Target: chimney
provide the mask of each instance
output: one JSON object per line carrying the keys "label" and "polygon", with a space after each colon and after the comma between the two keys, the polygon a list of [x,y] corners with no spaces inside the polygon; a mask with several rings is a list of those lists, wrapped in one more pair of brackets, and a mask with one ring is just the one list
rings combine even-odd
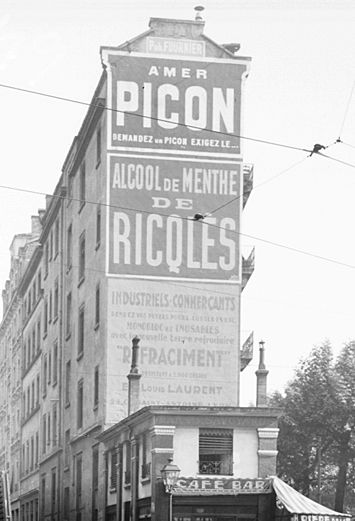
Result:
{"label": "chimney", "polygon": [[128,380],[128,416],[133,413],[137,411],[140,407],[140,379],[142,375],[139,372],[138,366],[137,364],[138,360],[139,344],[140,340],[136,335],[132,340],[132,361],[131,365],[130,372],[127,376]]}
{"label": "chimney", "polygon": [[39,215],[32,215],[31,218],[31,232],[32,236],[38,236],[41,234],[42,228],[42,227]]}
{"label": "chimney", "polygon": [[259,343],[259,365],[257,371],[255,372],[257,379],[256,405],[256,407],[267,407],[267,376],[269,371],[265,368],[264,353],[264,346],[265,342],[261,340]]}

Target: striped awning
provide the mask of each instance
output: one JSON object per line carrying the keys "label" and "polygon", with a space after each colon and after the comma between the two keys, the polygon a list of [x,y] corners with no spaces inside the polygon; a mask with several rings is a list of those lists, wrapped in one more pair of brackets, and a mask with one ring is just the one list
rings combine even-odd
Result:
{"label": "striped awning", "polygon": [[340,513],[330,509],[304,496],[279,478],[273,476],[272,481],[272,485],[278,501],[289,513],[294,515],[294,520],[298,519],[301,521],[343,521],[348,520],[351,516],[346,514]]}

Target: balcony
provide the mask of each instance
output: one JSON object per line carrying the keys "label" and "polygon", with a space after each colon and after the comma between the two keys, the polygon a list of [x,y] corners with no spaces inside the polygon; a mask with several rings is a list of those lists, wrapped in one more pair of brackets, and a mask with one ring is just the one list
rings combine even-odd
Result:
{"label": "balcony", "polygon": [[250,278],[255,268],[255,248],[253,248],[247,258],[242,257],[242,289],[243,291]]}
{"label": "balcony", "polygon": [[243,164],[243,208],[244,208],[247,202],[251,192],[253,188],[253,173],[254,165],[252,164]]}

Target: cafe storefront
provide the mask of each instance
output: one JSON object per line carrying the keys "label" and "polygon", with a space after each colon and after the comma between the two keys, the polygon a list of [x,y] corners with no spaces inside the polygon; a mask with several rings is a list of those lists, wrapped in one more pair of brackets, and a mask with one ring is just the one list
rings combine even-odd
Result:
{"label": "cafe storefront", "polygon": [[173,492],[173,521],[309,521],[349,521],[352,516],[334,511],[304,496],[277,477],[271,477],[267,479],[208,479],[180,477]]}
{"label": "cafe storefront", "polygon": [[274,499],[271,479],[242,479],[188,478],[180,477],[173,493],[173,521],[251,521],[255,520],[266,521],[271,521],[275,503]]}

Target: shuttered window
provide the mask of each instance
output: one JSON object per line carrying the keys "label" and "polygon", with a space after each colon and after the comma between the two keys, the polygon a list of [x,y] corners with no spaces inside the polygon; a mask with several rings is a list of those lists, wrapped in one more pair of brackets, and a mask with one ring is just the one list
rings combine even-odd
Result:
{"label": "shuttered window", "polygon": [[199,474],[218,474],[231,475],[233,472],[233,464],[232,460],[233,452],[233,429],[200,429],[199,438]]}
{"label": "shuttered window", "polygon": [[200,455],[206,455],[221,454],[232,453],[233,449],[233,431],[228,429],[208,429],[210,430],[201,429],[199,439],[199,449]]}

